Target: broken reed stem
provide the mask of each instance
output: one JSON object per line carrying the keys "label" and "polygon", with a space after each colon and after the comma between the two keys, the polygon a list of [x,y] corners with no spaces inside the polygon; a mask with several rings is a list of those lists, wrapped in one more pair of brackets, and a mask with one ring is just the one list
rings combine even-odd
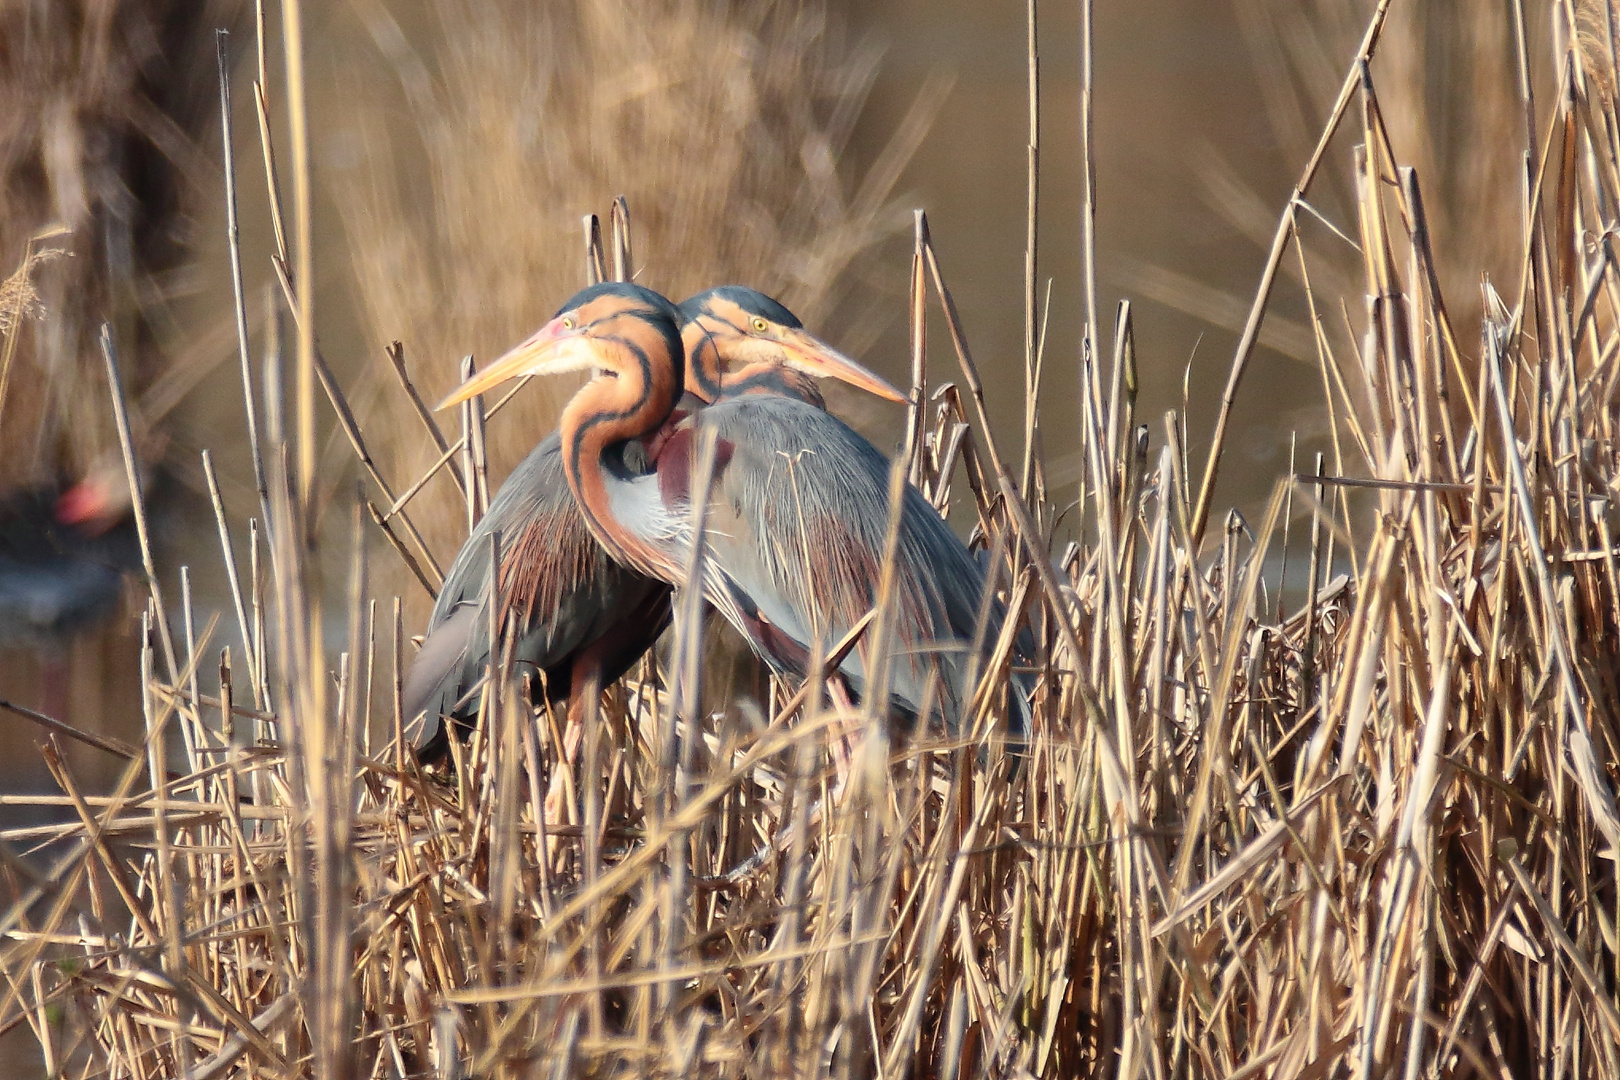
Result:
{"label": "broken reed stem", "polygon": [[[273,588],[274,712],[234,705],[224,664],[218,700],[198,694],[194,669],[209,640],[187,617],[185,668],[145,687],[153,746],[119,747],[148,768],[153,794],[133,797],[134,765],[109,797],[85,796],[49,750],[70,820],[0,834],[18,900],[0,919],[0,1025],[32,1024],[57,1060],[138,1076],[306,1070],[380,1074],[602,1074],[1043,1076],[1599,1074],[1619,1065],[1613,863],[1603,852],[1612,828],[1618,562],[1607,508],[1620,464],[1606,435],[1620,304],[1612,260],[1551,230],[1610,230],[1620,179],[1608,165],[1612,104],[1582,85],[1603,123],[1559,128],[1534,177],[1524,312],[1488,307],[1483,366],[1455,347],[1418,185],[1385,138],[1370,56],[1389,5],[1377,7],[1346,95],[1361,92],[1360,252],[1336,246],[1373,299],[1316,296],[1326,259],[1294,221],[1306,185],[1329,163],[1326,134],[1290,202],[1246,335],[1259,325],[1282,249],[1296,242],[1327,403],[1366,455],[1366,477],[1317,452],[1314,472],[1284,479],[1253,531],[1230,515],[1217,560],[1199,555],[1220,439],[1195,494],[1175,414],[1154,449],[1136,435],[1131,310],[1120,309],[1110,359],[1087,353],[1081,386],[1083,525],[1044,499],[1029,399],[1017,475],[1002,467],[983,388],[921,215],[915,232],[911,311],[915,393],[897,469],[945,506],[960,465],[995,587],[990,602],[1034,609],[1027,647],[1006,632],[972,660],[973,728],[950,734],[917,719],[856,714],[866,734],[839,798],[818,800],[818,767],[846,721],[824,674],[857,655],[877,688],[907,656],[887,639],[900,595],[887,551],[872,610],[831,649],[809,656],[813,677],[748,702],[700,645],[696,589],[681,604],[675,654],[588,699],[589,735],[577,778],[582,821],[545,822],[542,793],[559,756],[555,718],[497,679],[479,730],[446,767],[421,768],[403,742],[399,673],[409,646],[396,599],[389,744],[364,741],[376,609],[356,521],[344,652],[327,658],[294,540],[301,528],[275,341],[266,355],[265,433],[276,569],[262,582],[256,525],[248,530],[252,602],[232,591],[243,636],[265,649],[260,592]],[[923,338],[930,280],[953,339],[965,389],[942,388],[928,427]],[[1002,755],[1006,667],[1027,662],[1036,685],[1031,729]],[[1311,508],[1309,582],[1270,600],[1303,530],[1278,526],[1294,503]],[[173,711],[197,748],[191,776],[154,773]],[[1026,219],[1026,387],[1039,386],[1040,335],[1033,335],[1034,230]],[[428,475],[462,452],[475,499],[479,440],[471,425]],[[425,478],[373,515],[410,566],[413,551],[387,527]],[[238,747],[234,717],[263,721],[270,738]],[[631,271],[627,220],[613,240],[612,273]],[[1445,413],[1447,381],[1474,383],[1467,406]],[[47,845],[47,878],[9,845]],[[232,588],[226,513],[205,458]],[[217,735],[196,713],[223,709]],[[1356,379],[1384,391],[1374,409]]]}
{"label": "broken reed stem", "polygon": [[[437,422],[409,376],[406,365],[403,345],[396,340],[385,350],[395,374],[413,409],[438,450],[442,454],[449,454],[450,448]],[[463,491],[465,496],[464,480],[459,474],[451,473],[452,478]],[[425,477],[418,483],[424,483],[430,477]],[[410,492],[401,498],[408,498]]]}
{"label": "broken reed stem", "polygon": [[924,273],[924,247],[927,242],[927,224],[924,212],[918,208],[914,213],[914,230],[909,293],[910,395],[905,433],[901,456],[908,462],[909,478],[913,484],[920,484],[923,478],[924,432],[926,423],[927,379],[926,347],[927,333],[927,288]]}
{"label": "broken reed stem", "polygon": [[102,735],[74,727],[60,720],[12,702],[0,700],[0,709],[30,721],[54,733],[130,761],[139,760],[142,756],[142,750],[116,737]]}

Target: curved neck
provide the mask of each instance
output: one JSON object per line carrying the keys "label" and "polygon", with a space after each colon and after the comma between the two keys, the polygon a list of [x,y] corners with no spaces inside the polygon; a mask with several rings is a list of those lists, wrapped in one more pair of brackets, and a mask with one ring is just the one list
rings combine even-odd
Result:
{"label": "curved neck", "polygon": [[685,389],[707,403],[717,401],[723,392],[725,377],[725,362],[713,337],[696,319],[683,326],[682,335],[686,356]]}
{"label": "curved neck", "polygon": [[559,425],[566,479],[593,536],[617,559],[649,573],[650,551],[635,529],[616,519],[609,486],[625,481],[609,475],[603,461],[616,445],[654,433],[668,420],[681,392],[675,365],[669,357],[622,339],[602,346],[622,350],[630,362],[616,367],[616,376],[598,375],[572,398],[564,410]]}

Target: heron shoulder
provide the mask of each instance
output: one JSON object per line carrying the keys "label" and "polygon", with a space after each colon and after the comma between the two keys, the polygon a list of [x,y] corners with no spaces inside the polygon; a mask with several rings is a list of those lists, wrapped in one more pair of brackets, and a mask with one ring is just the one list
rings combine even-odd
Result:
{"label": "heron shoulder", "polygon": [[767,394],[749,394],[723,400],[704,410],[695,418],[698,424],[714,430],[718,439],[736,444],[736,454],[771,464],[778,458],[798,459],[814,457],[822,459],[807,466],[833,480],[843,478],[863,486],[873,477],[881,477],[881,487],[886,491],[889,460],[865,438],[837,417],[801,399]]}
{"label": "heron shoulder", "polygon": [[555,513],[560,508],[572,509],[574,503],[563,472],[559,435],[554,432],[528,453],[498,488],[487,510],[460,549],[446,574],[427,627],[430,633],[452,615],[459,604],[470,601],[481,602],[487,586],[491,536],[501,534],[503,550],[511,547],[515,539]]}

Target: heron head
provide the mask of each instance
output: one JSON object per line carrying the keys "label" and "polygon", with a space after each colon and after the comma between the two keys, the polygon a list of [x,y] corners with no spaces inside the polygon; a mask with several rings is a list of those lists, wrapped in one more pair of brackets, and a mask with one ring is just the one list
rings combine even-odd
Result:
{"label": "heron head", "polygon": [[[712,288],[683,302],[679,308],[683,320],[682,335],[688,356],[693,358],[694,378],[699,374],[700,358],[712,355],[722,365],[736,368],[759,364],[780,364],[819,378],[834,378],[891,401],[906,402],[907,396],[881,377],[806,331],[798,318],[779,302],[749,287],[730,285]],[[690,387],[699,392],[714,388]]]}
{"label": "heron head", "polygon": [[592,370],[600,376],[616,377],[640,371],[644,359],[665,360],[674,367],[678,381],[685,361],[679,327],[682,314],[670,301],[652,290],[627,282],[606,282],[586,288],[573,296],[544,327],[454,389],[436,408],[440,410],[467,400],[515,377]]}

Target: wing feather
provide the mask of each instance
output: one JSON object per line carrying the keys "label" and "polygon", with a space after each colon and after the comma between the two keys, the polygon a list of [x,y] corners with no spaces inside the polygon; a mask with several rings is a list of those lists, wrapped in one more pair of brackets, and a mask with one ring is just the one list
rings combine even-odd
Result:
{"label": "wing feather", "polygon": [[[567,664],[580,649],[610,638],[614,654],[605,658],[604,680],[615,679],[654,640],[668,620],[667,586],[617,564],[593,539],[567,487],[558,437],[554,433],[531,451],[512,472],[452,564],[429,621],[426,637],[405,681],[405,715],[452,713],[474,715],[479,705],[476,697],[459,710],[455,707],[486,671],[491,651],[486,607],[489,587],[490,536],[501,533],[499,622],[505,626],[509,615],[515,622],[514,663],[546,674],[546,685],[554,700],[569,692]],[[637,624],[628,635],[621,623],[633,616]]]}
{"label": "wing feather", "polygon": [[[800,401],[763,395],[723,401],[698,413],[688,423],[712,428],[733,449],[713,485],[706,538],[713,554],[703,588],[712,604],[782,669],[801,665],[760,640],[760,619],[798,644],[802,656],[819,640],[822,649],[831,648],[873,606],[879,581],[888,522],[889,461],[867,441],[833,416]],[[893,693],[902,705],[917,710],[933,673],[940,674],[950,722],[959,708],[967,650],[973,639],[984,576],[978,562],[916,489],[908,486],[904,496],[897,559],[897,634],[903,661],[895,666]],[[843,670],[859,692],[864,681],[864,666],[858,652],[846,659]],[[666,511],[684,518],[684,506],[674,505]],[[993,620],[988,639],[992,641],[1000,625]]]}

